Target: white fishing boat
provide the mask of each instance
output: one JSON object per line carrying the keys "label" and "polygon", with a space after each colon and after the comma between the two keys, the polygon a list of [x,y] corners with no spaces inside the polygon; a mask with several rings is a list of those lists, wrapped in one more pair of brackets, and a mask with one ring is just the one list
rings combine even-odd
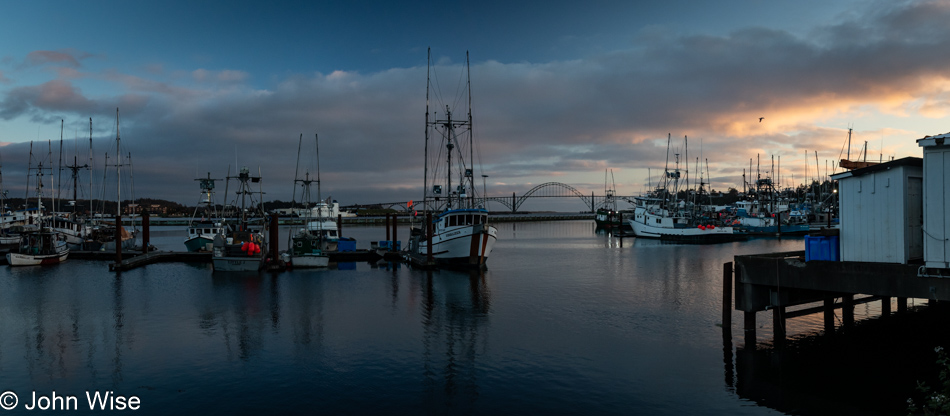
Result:
{"label": "white fishing boat", "polygon": [[338,202],[319,201],[314,207],[304,212],[307,233],[320,237],[325,242],[327,251],[337,251],[340,238],[338,226],[336,220],[340,214]]}
{"label": "white fishing boat", "polygon": [[69,253],[69,249],[62,234],[54,232],[49,227],[45,227],[39,231],[26,232],[20,235],[20,242],[16,249],[6,254],[7,263],[11,266],[51,265],[60,263],[66,260]]}
{"label": "white fishing boat", "polygon": [[214,193],[215,181],[219,179],[212,179],[209,171],[207,178],[195,179],[200,182],[201,193],[201,197],[190,222],[187,231],[187,236],[184,243],[189,252],[194,252],[211,251],[215,236],[224,233],[224,227],[223,220],[219,217],[215,204]]}
{"label": "white fishing boat", "polygon": [[[247,167],[243,167],[236,177],[227,176],[227,180],[237,179],[239,188],[235,195],[240,195],[240,208],[236,202],[230,205],[231,211],[239,209],[234,216],[237,220],[237,224],[224,224],[224,233],[216,235],[212,244],[212,267],[214,272],[258,271],[262,268],[267,251],[267,245],[263,235],[263,226],[254,226],[249,222],[248,213],[248,206],[263,219],[263,212],[260,207],[260,198],[255,199],[254,195],[263,193],[251,191],[250,183],[260,183],[261,176],[251,176]],[[225,217],[229,217],[226,210],[230,207],[225,207]]]}
{"label": "white fishing boat", "polygon": [[[423,207],[439,213],[429,223],[414,227],[411,233],[407,255],[416,262],[420,260],[426,264],[430,262],[445,266],[470,267],[478,268],[485,267],[497,238],[497,229],[489,223],[489,212],[482,206],[477,205],[476,187],[474,181],[474,171],[470,76],[466,78],[467,88],[463,91],[465,95],[450,103],[467,103],[467,116],[460,119],[453,118],[454,109],[449,105],[444,105],[444,114],[429,113],[429,90],[433,85],[430,77],[427,81],[426,153]],[[437,151],[431,156],[428,151],[430,137],[439,139],[445,152]],[[429,57],[429,71],[435,70]],[[468,57],[466,53],[466,74],[469,68]],[[434,157],[430,173],[430,157]],[[446,163],[440,168],[443,159]]]}
{"label": "white fishing boat", "polygon": [[[306,171],[303,179],[298,177],[300,160],[300,148],[302,144],[302,133],[298,149],[297,167],[295,173],[295,190],[292,204],[296,204],[296,185],[300,184],[302,188],[302,198],[304,205],[304,221],[307,226],[298,230],[291,235],[288,249],[281,255],[284,262],[295,268],[320,268],[329,266],[329,255],[331,239],[329,232],[333,233],[332,250],[336,250],[338,241],[337,229],[334,222],[330,228],[324,228],[323,223],[328,222],[323,209],[310,208],[311,185],[316,181],[317,189],[317,198],[321,200],[320,187],[319,150],[318,136],[315,135],[317,174],[316,180],[312,180],[309,175],[309,171]],[[316,213],[317,217],[311,217],[311,213]],[[325,202],[321,201],[322,205],[326,206]],[[312,223],[317,223],[315,229]]]}
{"label": "white fishing boat", "polygon": [[733,241],[746,238],[735,233],[732,227],[714,219],[701,218],[691,209],[687,209],[686,201],[678,200],[680,181],[683,175],[679,167],[679,154],[675,154],[675,168],[671,171],[667,163],[663,185],[658,187],[649,195],[635,198],[636,203],[633,216],[625,220],[638,238],[651,238],[686,243],[715,243]]}

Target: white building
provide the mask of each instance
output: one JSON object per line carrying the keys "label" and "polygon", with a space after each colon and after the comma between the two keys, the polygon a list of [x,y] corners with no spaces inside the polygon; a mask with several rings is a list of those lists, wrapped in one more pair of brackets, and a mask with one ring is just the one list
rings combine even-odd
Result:
{"label": "white building", "polygon": [[921,226],[923,222],[923,190],[924,186],[923,159],[915,157],[908,157],[834,175],[831,177],[838,181],[840,230],[840,261],[895,263],[906,264],[912,260],[918,260],[924,257],[924,239]]}
{"label": "white building", "polygon": [[950,132],[940,135],[930,136],[917,140],[919,146],[923,148],[924,196],[923,230],[924,234],[924,259],[926,268],[950,268],[950,220],[948,207],[950,200],[950,154]]}

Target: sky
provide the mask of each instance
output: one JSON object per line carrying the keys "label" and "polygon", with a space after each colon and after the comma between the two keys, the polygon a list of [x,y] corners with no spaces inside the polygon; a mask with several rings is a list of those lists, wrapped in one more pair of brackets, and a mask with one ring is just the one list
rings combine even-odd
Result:
{"label": "sky", "polygon": [[[441,88],[453,94],[469,53],[477,179],[483,174],[489,196],[521,195],[541,183],[562,182],[587,195],[615,186],[618,195],[637,195],[646,190],[667,165],[667,146],[698,177],[697,159],[713,189],[742,188],[744,170],[772,176],[790,188],[835,170],[836,160],[847,157],[848,129],[852,129],[850,159],[882,160],[921,155],[916,139],[950,131],[946,118],[950,104],[950,1],[805,0],[460,2],[374,1],[319,2],[287,1],[4,1],[0,20],[0,157],[4,188],[14,196],[27,195],[28,166],[44,162],[60,183],[59,160],[90,164],[90,118],[94,169],[80,173],[79,199],[89,192],[89,174],[93,181],[93,197],[115,198],[98,183],[109,182],[104,165],[115,164],[116,112],[123,155],[130,155],[135,195],[195,205],[200,197],[196,177],[222,178],[244,165],[263,176],[264,200],[291,200],[301,134],[307,143],[319,134],[321,192],[345,205],[422,199],[427,55],[430,49]],[[582,210],[583,203],[541,198],[524,209]],[[300,156],[311,173],[315,157]]]}

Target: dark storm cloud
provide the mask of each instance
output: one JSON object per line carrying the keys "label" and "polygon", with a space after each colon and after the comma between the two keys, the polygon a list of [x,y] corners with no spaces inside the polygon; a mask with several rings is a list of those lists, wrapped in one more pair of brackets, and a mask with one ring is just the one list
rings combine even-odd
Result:
{"label": "dark storm cloud", "polygon": [[[475,55],[471,71],[477,159],[492,180],[513,188],[548,177],[598,189],[604,185],[571,179],[572,174],[617,170],[660,169],[665,164],[667,133],[686,160],[683,136],[690,137],[689,162],[709,159],[717,188],[740,183],[741,172],[756,155],[804,159],[806,152],[822,152],[821,161],[837,158],[847,133],[813,124],[815,119],[865,106],[899,112],[915,99],[921,108],[936,114],[950,108],[950,94],[938,86],[950,79],[950,56],[939,52],[950,49],[949,9],[944,2],[884,2],[803,35],[752,26],[723,35],[679,35],[658,27],[642,28],[629,49],[603,53],[588,58],[543,63],[480,61]],[[366,74],[343,71],[285,76],[266,88],[250,86],[254,76],[240,70],[192,70],[169,74],[158,66],[145,78],[110,71],[73,75],[76,79],[89,76],[123,86],[125,94],[88,97],[71,81],[63,79],[9,89],[0,101],[0,118],[8,120],[24,115],[48,122],[57,122],[61,113],[95,118],[97,140],[103,145],[112,139],[105,126],[114,125],[114,107],[121,107],[123,135],[137,164],[137,183],[145,195],[193,203],[196,176],[222,177],[244,165],[263,172],[269,199],[290,199],[299,134],[309,142],[319,132],[323,191],[347,203],[419,197],[421,188],[426,67],[422,66]],[[434,94],[430,102],[432,112],[452,102],[463,68],[445,59],[435,72],[445,96]],[[45,54],[30,57],[37,63],[77,67],[80,58]],[[618,178],[618,182],[646,182],[640,177]]]}

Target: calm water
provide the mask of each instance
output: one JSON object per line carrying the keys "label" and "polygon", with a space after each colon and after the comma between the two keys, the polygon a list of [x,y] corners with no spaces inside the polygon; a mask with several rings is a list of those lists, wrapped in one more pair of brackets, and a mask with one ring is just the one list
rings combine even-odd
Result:
{"label": "calm water", "polygon": [[[107,262],[72,260],[56,268],[0,268],[0,391],[11,390],[19,395],[19,413],[34,393],[78,396],[79,414],[87,410],[86,390],[141,398],[140,413],[308,414],[780,414],[763,399],[737,393],[732,354],[743,372],[755,358],[743,358],[741,339],[724,347],[721,320],[721,266],[737,254],[802,250],[803,239],[772,239],[708,246],[683,246],[631,239],[619,240],[594,232],[592,221],[499,224],[499,240],[485,273],[416,271],[402,265],[341,264],[337,269],[270,274],[212,275],[210,265],[156,264],[117,275],[108,271]],[[152,229],[152,242],[163,249],[181,250],[183,229]],[[349,227],[343,234],[359,239],[359,249],[385,237],[383,227]],[[821,317],[788,321],[790,336],[821,331]],[[763,343],[770,338],[770,314],[759,314],[759,338]],[[856,318],[878,315],[875,304],[858,306]],[[741,334],[741,314],[733,313],[734,334]],[[821,413],[822,404],[812,404],[811,413]]]}

